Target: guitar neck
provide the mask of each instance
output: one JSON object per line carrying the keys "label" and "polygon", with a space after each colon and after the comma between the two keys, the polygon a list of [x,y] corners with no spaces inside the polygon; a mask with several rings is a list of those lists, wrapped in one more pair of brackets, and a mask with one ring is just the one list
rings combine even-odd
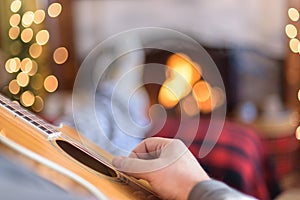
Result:
{"label": "guitar neck", "polygon": [[4,109],[16,117],[17,117],[23,121],[23,122],[28,124],[34,127],[39,130],[42,134],[50,140],[57,137],[62,134],[61,133],[61,132],[57,130],[54,126],[48,123],[44,120],[36,115],[25,109],[18,104],[14,102],[13,102],[6,97],[1,94],[0,95],[0,107]]}

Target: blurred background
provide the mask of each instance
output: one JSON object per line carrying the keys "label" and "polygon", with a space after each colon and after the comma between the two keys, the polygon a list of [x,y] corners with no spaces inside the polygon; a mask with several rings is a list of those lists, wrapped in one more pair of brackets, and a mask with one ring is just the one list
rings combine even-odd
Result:
{"label": "blurred background", "polygon": [[[201,72],[194,72],[197,65],[189,58],[183,59],[168,52],[148,50],[144,52],[145,63],[161,63],[177,69],[179,73],[191,72],[189,83],[193,86],[193,92],[187,92],[174,102],[167,98],[167,92],[149,86],[148,90],[157,90],[151,102],[155,99],[174,115],[178,114],[177,104],[181,100],[185,106],[182,112],[191,117],[197,113],[208,114],[225,103],[227,107],[227,118],[233,121],[250,127],[256,130],[275,165],[280,184],[285,192],[299,187],[299,162],[300,128],[299,123],[300,101],[300,21],[299,17],[300,7],[300,0],[248,0],[244,1],[232,0],[191,0],[187,1],[175,0],[142,0],[138,1],[128,0],[2,0],[0,12],[0,89],[3,94],[51,122],[71,113],[71,95],[76,74],[83,60],[97,44],[114,34],[134,28],[151,27],[160,27],[174,29],[190,36],[204,47],[218,67],[225,85],[225,92],[218,88],[212,88],[205,80],[201,79]],[[196,103],[193,108],[191,98],[196,98]],[[218,99],[212,103],[211,99]]]}

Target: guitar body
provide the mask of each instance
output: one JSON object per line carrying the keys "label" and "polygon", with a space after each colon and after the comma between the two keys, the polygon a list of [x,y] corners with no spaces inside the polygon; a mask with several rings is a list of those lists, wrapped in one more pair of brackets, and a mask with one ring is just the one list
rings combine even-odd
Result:
{"label": "guitar body", "polygon": [[[152,193],[150,188],[145,181],[139,181],[116,170],[111,164],[112,156],[107,152],[96,145],[81,135],[75,130],[68,126],[56,127],[57,133],[49,136],[33,125],[42,123],[40,119],[34,118],[39,123],[28,122],[22,117],[17,116],[15,111],[11,112],[3,105],[0,109],[0,143],[29,159],[33,160],[41,165],[45,168],[55,172],[65,179],[69,179],[69,182],[74,182],[96,199],[134,200],[141,199],[153,200],[158,198]],[[56,184],[71,192],[75,188],[60,181],[67,182],[59,178],[43,173],[42,175]],[[52,125],[48,124],[43,127],[51,127]],[[17,108],[19,106],[12,106]],[[28,114],[27,110],[25,113]]]}

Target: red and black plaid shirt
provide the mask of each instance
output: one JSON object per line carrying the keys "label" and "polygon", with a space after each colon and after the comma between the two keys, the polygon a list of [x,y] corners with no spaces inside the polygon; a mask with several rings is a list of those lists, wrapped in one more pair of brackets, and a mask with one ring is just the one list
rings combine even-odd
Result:
{"label": "red and black plaid shirt", "polygon": [[[203,167],[211,177],[224,182],[234,188],[244,193],[251,195],[260,199],[270,199],[275,197],[280,192],[277,179],[273,169],[273,166],[265,151],[261,140],[253,130],[232,122],[226,121],[223,128],[220,136],[216,144],[206,157],[200,159],[198,156],[200,148],[202,144],[210,123],[208,119],[203,119],[201,118],[195,138],[189,134],[193,125],[193,119],[182,122],[179,121],[181,120],[169,118],[159,132],[150,135],[171,138],[177,137],[177,133],[179,125],[183,127],[184,134],[180,134],[179,138],[184,142],[189,144],[189,149],[195,156]],[[190,144],[190,139],[193,139],[192,143]]]}

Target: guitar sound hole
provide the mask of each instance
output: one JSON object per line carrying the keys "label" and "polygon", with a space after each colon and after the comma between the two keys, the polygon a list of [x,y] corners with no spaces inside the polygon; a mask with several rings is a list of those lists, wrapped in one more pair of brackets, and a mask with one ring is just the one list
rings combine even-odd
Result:
{"label": "guitar sound hole", "polygon": [[98,172],[107,176],[113,177],[117,177],[117,175],[115,171],[91,156],[86,153],[80,149],[68,142],[61,140],[56,140],[57,145],[69,155],[76,160],[81,163]]}

